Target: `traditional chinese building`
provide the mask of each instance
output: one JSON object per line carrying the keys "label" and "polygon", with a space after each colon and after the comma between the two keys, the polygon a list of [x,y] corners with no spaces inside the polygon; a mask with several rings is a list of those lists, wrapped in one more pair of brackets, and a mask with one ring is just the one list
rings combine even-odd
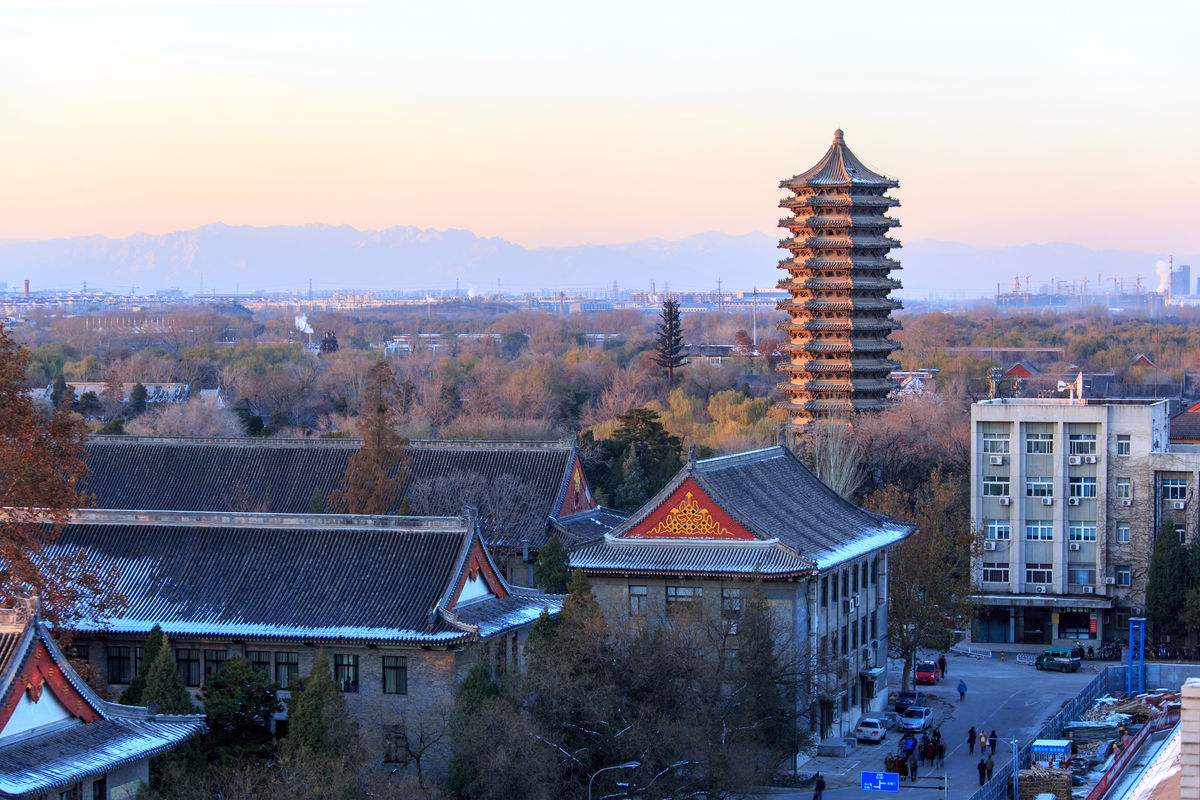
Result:
{"label": "traditional chinese building", "polygon": [[662,619],[685,607],[736,616],[747,593],[761,588],[797,657],[811,663],[809,685],[797,688],[811,732],[822,738],[847,733],[862,713],[880,710],[886,701],[887,550],[912,532],[912,527],[869,512],[840,497],[819,480],[785,447],[771,448],[689,462],[653,499],[612,531],[598,534],[570,551],[570,567],[589,576],[599,604],[613,627],[638,619]]}
{"label": "traditional chinese building", "polygon": [[[50,556],[83,551],[92,562],[119,575],[116,588],[129,602],[121,616],[82,623],[76,630],[76,649],[117,693],[138,671],[147,634],[157,624],[168,637],[185,683],[196,696],[225,660],[240,656],[268,674],[282,699],[312,667],[318,651],[324,650],[367,753],[392,770],[406,767],[402,726],[441,725],[458,683],[473,665],[483,662],[494,673],[523,669],[527,630],[543,611],[553,615],[561,609],[561,597],[509,584],[499,572],[472,516],[428,517],[256,513],[81,510],[50,549]],[[451,744],[447,741],[429,756],[429,767],[444,761]],[[276,733],[283,733],[287,723],[286,710],[275,718]]]}
{"label": "traditional chinese building", "polygon": [[[121,510],[234,511],[300,514],[326,511],[326,499],[341,486],[349,460],[361,443],[348,439],[175,438],[102,436],[92,437],[87,448],[90,475],[85,488],[95,496],[96,507]],[[481,532],[505,576],[517,583],[532,583],[532,564],[559,519],[609,525],[625,516],[594,502],[573,442],[413,441],[408,450],[407,478],[390,512],[430,516],[458,515],[467,504],[478,510]]]}
{"label": "traditional chinese building", "polygon": [[829,150],[815,166],[779,185],[794,194],[779,204],[793,214],[778,223],[791,234],[779,243],[791,255],[778,263],[790,276],[777,284],[792,296],[778,304],[791,318],[780,327],[791,339],[782,349],[789,357],[778,369],[788,374],[788,381],[778,384],[793,430],[815,421],[849,421],[855,413],[886,408],[893,385],[887,374],[900,366],[889,357],[899,346],[887,336],[900,325],[889,314],[901,304],[888,295],[901,284],[889,274],[900,265],[887,254],[900,244],[886,234],[899,223],[884,212],[900,203],[885,193],[900,184],[867,168],[848,148],[839,129]]}
{"label": "traditional chinese building", "polygon": [[79,676],[53,640],[46,625],[38,618],[36,602],[0,609],[0,798],[99,798],[103,800],[123,800],[136,797],[141,786],[149,781],[149,759],[204,731],[203,717],[157,715],[142,707],[120,705],[102,700]]}

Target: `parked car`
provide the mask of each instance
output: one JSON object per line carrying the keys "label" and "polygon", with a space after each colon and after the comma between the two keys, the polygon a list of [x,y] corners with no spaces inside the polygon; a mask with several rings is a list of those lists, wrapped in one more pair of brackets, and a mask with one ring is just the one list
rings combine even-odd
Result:
{"label": "parked car", "polygon": [[936,662],[930,661],[923,661],[918,663],[914,676],[914,683],[930,685],[938,683],[941,679],[941,672]]}
{"label": "parked car", "polygon": [[925,694],[919,691],[901,691],[896,697],[894,704],[894,709],[899,715],[912,706],[923,705],[925,701]]}
{"label": "parked car", "polygon": [[880,719],[872,717],[863,717],[859,721],[855,729],[855,733],[856,739],[860,742],[882,742],[886,734],[886,728],[884,724]]}
{"label": "parked car", "polygon": [[901,731],[918,732],[926,730],[932,723],[933,714],[932,709],[924,706],[911,706],[900,715],[897,726]]}
{"label": "parked car", "polygon": [[1078,672],[1081,666],[1080,658],[1074,654],[1070,648],[1058,647],[1050,647],[1039,654],[1034,665],[1037,670],[1056,670],[1064,672]]}

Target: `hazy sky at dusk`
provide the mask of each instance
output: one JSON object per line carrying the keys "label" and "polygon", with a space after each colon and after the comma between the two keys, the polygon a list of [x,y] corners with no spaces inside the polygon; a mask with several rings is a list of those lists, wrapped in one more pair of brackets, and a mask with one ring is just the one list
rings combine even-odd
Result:
{"label": "hazy sky at dusk", "polygon": [[312,222],[465,228],[531,245],[618,241],[719,230],[734,233],[775,228],[779,180],[806,168],[823,153],[836,126],[865,163],[901,180],[901,239],[953,239],[984,245],[1067,240],[1095,246],[1190,252],[1200,249],[1200,94],[1197,3],[737,2],[442,2],[355,6],[146,4],[100,9],[94,4],[58,4],[32,9],[0,5],[0,238],[163,231],[213,222],[264,224]]}

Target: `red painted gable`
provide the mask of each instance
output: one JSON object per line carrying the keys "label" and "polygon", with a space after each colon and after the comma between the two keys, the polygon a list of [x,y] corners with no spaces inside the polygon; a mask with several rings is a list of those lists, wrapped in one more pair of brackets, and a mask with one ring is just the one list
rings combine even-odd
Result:
{"label": "red painted gable", "polygon": [[560,517],[595,508],[596,504],[592,498],[580,460],[576,457],[572,466],[571,476],[565,497],[556,515]]}
{"label": "red painted gable", "polygon": [[1025,365],[1018,363],[1010,367],[1005,373],[1006,377],[1014,378],[1029,378],[1033,376],[1033,374]]}
{"label": "red painted gable", "polygon": [[71,713],[85,723],[98,721],[101,717],[96,711],[70,683],[43,643],[36,641],[20,674],[16,676],[0,708],[0,731],[7,724],[23,695],[27,693],[32,701],[37,701],[47,687],[56,699]]}
{"label": "red painted gable", "polygon": [[462,593],[468,579],[481,574],[492,593],[499,598],[509,597],[503,583],[492,568],[490,563],[485,554],[480,543],[476,541],[473,546],[464,568],[450,605],[451,610],[456,605]]}
{"label": "red painted gable", "polygon": [[623,538],[712,539],[752,540],[757,538],[747,529],[735,521],[710,497],[704,492],[693,478],[689,477],[654,511],[625,534]]}

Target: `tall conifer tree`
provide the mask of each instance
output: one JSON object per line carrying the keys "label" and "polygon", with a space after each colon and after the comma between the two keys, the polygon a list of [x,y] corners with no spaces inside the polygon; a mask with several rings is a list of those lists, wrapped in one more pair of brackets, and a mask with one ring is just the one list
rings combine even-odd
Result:
{"label": "tall conifer tree", "polygon": [[333,511],[355,514],[385,514],[400,504],[400,493],[407,479],[407,441],[399,432],[399,416],[394,405],[395,381],[391,368],[382,360],[371,369],[360,413],[361,448],[350,458],[341,488],[330,495],[329,506]]}
{"label": "tall conifer tree", "polygon": [[663,304],[657,329],[657,336],[655,350],[655,363],[666,372],[669,388],[674,385],[675,371],[685,363],[682,327],[678,303],[669,296]]}

